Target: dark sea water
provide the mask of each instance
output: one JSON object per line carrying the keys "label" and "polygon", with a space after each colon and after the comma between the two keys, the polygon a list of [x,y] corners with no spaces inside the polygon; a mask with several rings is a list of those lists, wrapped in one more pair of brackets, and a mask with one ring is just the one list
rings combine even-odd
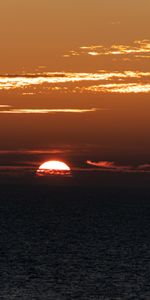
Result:
{"label": "dark sea water", "polygon": [[0,299],[12,300],[16,299],[27,300],[35,299],[44,300],[70,300],[74,299],[93,300],[103,299],[108,300],[137,299],[150,300],[150,191],[147,187],[142,189],[112,188],[75,188],[36,186],[6,186],[0,186]]}

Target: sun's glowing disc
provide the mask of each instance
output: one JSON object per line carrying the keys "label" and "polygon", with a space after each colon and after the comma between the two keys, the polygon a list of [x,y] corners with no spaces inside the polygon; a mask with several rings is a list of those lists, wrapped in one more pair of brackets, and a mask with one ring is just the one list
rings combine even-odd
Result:
{"label": "sun's glowing disc", "polygon": [[60,161],[56,161],[50,160],[52,161],[48,161],[40,165],[40,166],[37,170],[37,174],[38,176],[53,175],[70,175],[71,170],[69,166],[65,163]]}

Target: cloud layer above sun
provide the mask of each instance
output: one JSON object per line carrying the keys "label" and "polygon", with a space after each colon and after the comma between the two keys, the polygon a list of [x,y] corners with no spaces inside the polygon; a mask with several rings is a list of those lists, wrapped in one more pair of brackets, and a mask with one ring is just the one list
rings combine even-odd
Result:
{"label": "cloud layer above sun", "polygon": [[[75,62],[71,62],[77,58],[76,65],[80,66],[83,59],[85,62],[83,72],[72,71],[72,72],[65,71],[59,73],[57,69],[55,72],[41,72],[41,68],[39,66],[38,71],[30,73],[26,72],[19,74],[4,74],[0,76],[0,93],[5,93],[18,94],[23,96],[42,95],[48,95],[52,93],[61,93],[68,94],[83,93],[83,94],[88,92],[93,93],[112,94],[110,93],[127,94],[150,93],[150,73],[148,67],[150,55],[150,40],[146,39],[142,40],[136,40],[129,44],[115,44],[107,46],[103,44],[84,46],[79,46],[76,50],[72,50],[63,55],[64,64],[67,65],[67,61],[70,61],[71,66],[75,66]],[[86,65],[97,66],[97,68],[93,67],[93,71],[89,72],[86,71]],[[110,61],[116,61],[116,63],[112,65]]]}
{"label": "cloud layer above sun", "polygon": [[0,76],[0,92],[10,93],[17,93],[23,96],[36,94],[38,95],[43,94],[47,95],[53,93],[81,93],[88,92],[107,93],[105,94],[114,93],[123,93],[127,94],[132,93],[150,93],[150,72],[134,71],[129,70],[120,72],[118,71],[103,71],[105,70],[94,73],[66,73],[68,72],[60,73],[59,72],[55,73],[50,72],[44,73],[39,73],[19,75],[12,75]]}
{"label": "cloud layer above sun", "polygon": [[3,106],[0,106],[0,114],[52,114],[67,113],[80,114],[92,112],[95,112],[101,109],[94,108],[88,109],[73,108],[75,109],[35,109],[27,108],[29,109],[18,108],[14,108],[7,105],[5,108],[5,105],[1,105]]}
{"label": "cloud layer above sun", "polygon": [[84,55],[93,56],[111,56],[115,57],[120,56],[124,59],[132,59],[130,58],[139,59],[146,59],[150,58],[150,40],[145,39],[143,40],[137,40],[130,44],[114,44],[109,46],[105,46],[102,44],[96,45],[82,46],[80,47],[76,50],[72,50],[64,55],[64,57],[81,56],[86,56]]}

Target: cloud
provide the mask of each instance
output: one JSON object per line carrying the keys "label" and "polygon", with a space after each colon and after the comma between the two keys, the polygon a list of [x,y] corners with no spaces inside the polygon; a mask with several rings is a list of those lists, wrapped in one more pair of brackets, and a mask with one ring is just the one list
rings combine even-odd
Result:
{"label": "cloud", "polygon": [[87,160],[87,164],[99,167],[103,167],[110,168],[114,167],[114,162],[102,161],[97,162],[93,162],[89,160]]}
{"label": "cloud", "polygon": [[0,171],[12,171],[23,170],[21,171],[25,170],[29,170],[32,168],[29,166],[18,166],[8,165],[6,166],[0,166]]}
{"label": "cloud", "polygon": [[26,87],[37,86],[42,86],[43,84],[47,84],[53,88],[57,88],[56,84],[63,84],[80,82],[85,81],[94,81],[106,79],[106,80],[116,75],[116,73],[110,73],[106,74],[100,73],[75,73],[77,72],[71,73],[67,72],[61,73],[58,72],[54,73],[48,72],[46,73],[41,73],[18,75],[14,75],[0,76],[0,90],[7,90],[18,89],[22,89]]}
{"label": "cloud", "polygon": [[0,109],[0,114],[49,114],[66,113],[70,113],[79,114],[95,112],[101,110],[97,108],[82,109],[76,108],[78,109],[35,109],[13,108],[7,108],[9,109],[1,110]]}
{"label": "cloud", "polygon": [[139,165],[138,168],[140,170],[144,170],[142,169],[146,170],[149,170],[150,172],[150,164],[141,164],[143,165]]}
{"label": "cloud", "polygon": [[0,150],[0,155],[4,155],[9,156],[9,154],[12,158],[12,155],[41,155],[50,154],[48,155],[53,154],[51,155],[56,154],[61,154],[70,153],[71,151],[71,149],[67,148],[67,145],[65,148],[61,147],[62,148],[55,148],[51,149],[53,148],[45,149],[31,149],[33,150],[28,149],[12,150]]}
{"label": "cloud", "polygon": [[27,166],[21,165],[23,166],[16,166],[8,165],[6,166],[0,166],[0,177],[2,181],[11,178],[11,184],[16,177],[17,179],[17,183],[21,178],[24,179],[25,177],[30,180],[30,178],[34,176],[36,170],[35,166]]}
{"label": "cloud", "polygon": [[5,105],[0,105],[0,109],[3,108],[10,108],[12,106],[8,105],[7,105],[3,104]]}
{"label": "cloud", "polygon": [[[101,161],[95,162],[87,159],[86,164],[90,167],[88,168],[76,167],[72,167],[73,172],[74,171],[84,171],[89,172],[93,171],[106,172],[118,173],[129,174],[150,174],[150,164],[141,164],[133,166],[134,165],[124,164],[119,164],[115,162],[111,161]],[[16,164],[12,165],[10,160],[10,164],[7,159],[7,164],[3,165],[0,165],[0,176],[4,177],[11,176],[11,177],[18,176],[16,177],[22,176],[35,175],[38,167],[41,163],[41,159],[31,160],[26,159],[22,162],[21,157],[19,161],[17,160]],[[32,154],[34,155],[39,154],[50,154],[50,152],[48,153],[39,153],[33,150],[33,152],[31,151],[26,151],[26,154]],[[25,153],[20,151],[19,155]],[[13,154],[19,154],[16,152],[17,153],[9,153],[10,155]],[[14,164],[14,160],[13,158],[13,162]]]}
{"label": "cloud", "polygon": [[[114,44],[109,46],[105,46],[101,44],[100,45],[96,45],[82,46],[75,51],[76,50],[73,50],[65,54],[64,57],[81,56],[85,55],[98,56],[132,56],[132,58],[136,58],[136,56],[137,54],[139,58],[148,58],[146,57],[150,55],[150,40],[146,39],[142,40],[137,40],[135,41],[131,44]],[[111,23],[114,24],[120,24],[118,23]]]}
{"label": "cloud", "polygon": [[150,173],[150,164],[144,164],[135,166],[129,165],[120,165],[114,162],[104,161],[92,162],[94,161],[87,160],[86,163],[91,166],[95,167],[101,171],[119,172],[126,173]]}
{"label": "cloud", "polygon": [[[150,72],[143,72],[138,70],[134,71],[128,70],[120,72],[116,71],[110,71],[104,70],[93,73],[72,73],[66,73],[68,72],[60,73],[50,73],[52,72],[18,75],[14,75],[0,76],[0,89],[1,91],[18,93],[24,96],[31,96],[37,94],[48,94],[52,92],[73,93],[82,93],[87,91],[101,93],[150,93]],[[5,105],[1,105],[0,108],[9,107]],[[44,108],[43,111],[44,114]]]}
{"label": "cloud", "polygon": [[100,93],[119,93],[124,94],[133,93],[137,94],[142,93],[149,93],[150,91],[150,84],[130,83],[118,84],[120,83],[115,83],[111,84],[107,84],[93,85],[88,87],[84,87],[82,88],[82,92],[86,91]]}

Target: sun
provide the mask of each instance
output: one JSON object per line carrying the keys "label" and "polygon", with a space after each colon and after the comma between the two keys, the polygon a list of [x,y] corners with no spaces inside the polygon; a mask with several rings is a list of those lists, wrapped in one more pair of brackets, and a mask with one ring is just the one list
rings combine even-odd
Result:
{"label": "sun", "polygon": [[37,170],[36,174],[39,176],[54,175],[70,175],[71,171],[70,167],[65,163],[61,161],[49,160],[51,161],[44,162],[46,163],[41,164]]}

